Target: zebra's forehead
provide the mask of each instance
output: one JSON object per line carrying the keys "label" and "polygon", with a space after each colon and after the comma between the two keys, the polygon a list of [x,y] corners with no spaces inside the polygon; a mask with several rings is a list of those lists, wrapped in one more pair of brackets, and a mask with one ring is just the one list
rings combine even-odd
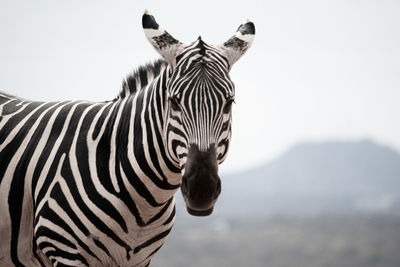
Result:
{"label": "zebra's forehead", "polygon": [[197,40],[190,44],[185,47],[180,54],[176,57],[177,63],[177,67],[184,65],[187,68],[192,66],[198,61],[203,61],[203,63],[213,63],[217,65],[224,71],[228,72],[229,65],[227,60],[224,56],[221,50],[216,46],[208,44],[202,40],[200,36]]}
{"label": "zebra's forehead", "polygon": [[226,97],[230,97],[234,95],[234,86],[229,76],[228,69],[228,63],[218,48],[207,44],[199,37],[196,41],[186,47],[181,54],[177,56],[177,64],[173,72],[173,74],[169,82],[170,94],[179,97],[184,93],[186,96],[190,92],[197,91],[207,93],[213,92]]}
{"label": "zebra's forehead", "polygon": [[176,70],[169,83],[170,95],[180,98],[184,95],[187,96],[202,94],[210,96],[211,95],[217,95],[223,98],[228,98],[234,96],[234,84],[230,79],[228,73],[221,70],[213,64],[209,63],[205,63],[201,60],[192,64],[194,66],[189,66],[187,70],[181,70],[183,71]]}

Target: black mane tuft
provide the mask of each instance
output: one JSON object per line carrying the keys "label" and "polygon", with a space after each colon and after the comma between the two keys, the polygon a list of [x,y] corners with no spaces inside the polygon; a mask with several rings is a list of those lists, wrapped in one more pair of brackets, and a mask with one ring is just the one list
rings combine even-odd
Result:
{"label": "black mane tuft", "polygon": [[[143,88],[152,81],[148,81],[148,72],[153,73],[153,77],[157,77],[161,71],[167,64],[163,59],[159,59],[155,61],[139,67],[126,77],[122,85],[122,90],[120,91],[119,98],[124,98],[130,95],[133,95],[142,88]],[[141,82],[140,83],[140,87],[137,89],[137,81]]]}
{"label": "black mane tuft", "polygon": [[204,42],[201,38],[200,35],[198,39],[199,41],[198,48],[199,46],[200,50],[199,52],[202,56],[206,56],[206,48],[204,44]]}

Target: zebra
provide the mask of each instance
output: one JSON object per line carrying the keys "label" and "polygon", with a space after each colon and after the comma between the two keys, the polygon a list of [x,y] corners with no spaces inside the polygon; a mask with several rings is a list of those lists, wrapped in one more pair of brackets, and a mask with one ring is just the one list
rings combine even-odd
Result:
{"label": "zebra", "polygon": [[151,14],[145,11],[141,20],[145,36],[162,58],[139,68],[124,79],[120,93],[114,100],[102,102],[76,101],[42,102],[26,100],[0,92],[0,212],[2,216],[0,223],[0,266],[149,266],[151,258],[162,246],[175,221],[175,204],[174,195],[180,187],[189,213],[195,216],[206,216],[211,214],[217,198],[221,191],[221,183],[218,173],[218,165],[226,159],[231,133],[231,109],[235,96],[234,85],[229,76],[229,70],[251,45],[255,34],[255,25],[247,20],[228,41],[218,46],[209,45],[200,38],[188,45],[183,44],[161,28]]}

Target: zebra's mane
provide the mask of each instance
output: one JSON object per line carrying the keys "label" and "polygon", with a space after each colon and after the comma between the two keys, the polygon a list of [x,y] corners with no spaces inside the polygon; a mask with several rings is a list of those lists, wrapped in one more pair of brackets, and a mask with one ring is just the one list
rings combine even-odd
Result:
{"label": "zebra's mane", "polygon": [[159,59],[155,61],[144,65],[139,67],[127,76],[124,80],[122,85],[122,89],[119,94],[119,98],[124,98],[134,94],[143,88],[144,88],[155,78],[160,74],[161,70],[165,68],[167,64],[163,59]]}

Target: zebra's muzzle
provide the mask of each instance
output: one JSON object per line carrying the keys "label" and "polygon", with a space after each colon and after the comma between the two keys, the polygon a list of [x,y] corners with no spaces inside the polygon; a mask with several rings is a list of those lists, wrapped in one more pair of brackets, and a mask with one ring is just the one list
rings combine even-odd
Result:
{"label": "zebra's muzzle", "polygon": [[216,151],[214,145],[206,151],[200,151],[196,145],[191,145],[188,152],[188,157],[185,166],[185,170],[181,185],[181,191],[187,207],[189,214],[196,216],[207,216],[211,214],[215,203],[221,191],[221,182],[218,173],[218,165],[216,157]]}

